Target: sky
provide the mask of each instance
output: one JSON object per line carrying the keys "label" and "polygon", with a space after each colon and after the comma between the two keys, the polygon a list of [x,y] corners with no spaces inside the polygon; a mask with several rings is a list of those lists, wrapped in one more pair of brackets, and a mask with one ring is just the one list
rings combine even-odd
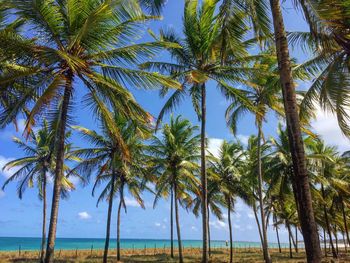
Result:
{"label": "sky", "polygon": [[[107,203],[100,203],[97,208],[96,204],[97,198],[91,196],[91,184],[85,187],[77,184],[77,189],[71,192],[69,198],[60,202],[57,236],[62,237],[101,238],[105,237],[105,225],[107,213]],[[17,197],[15,182],[6,187],[5,191],[0,191],[0,237],[40,237],[42,214],[42,206],[35,188],[26,190],[22,200]],[[126,214],[122,212],[121,223],[121,238],[144,238],[167,239],[170,234],[169,221],[170,209],[170,203],[165,200],[160,201],[155,209],[152,208],[153,197],[149,192],[143,195],[146,205],[146,210],[141,209],[133,199],[128,195],[126,202],[128,209]],[[210,150],[215,153],[223,139],[230,140],[234,139],[226,125],[224,115],[225,110],[228,104],[219,93],[214,85],[210,84],[208,88],[208,98],[207,135],[210,140]],[[239,200],[235,205],[235,211],[233,215],[233,237],[235,241],[260,241],[255,221],[252,211]],[[311,123],[316,133],[320,134],[327,143],[338,146],[340,151],[350,150],[350,142],[342,135],[339,129],[335,118],[318,110],[317,119]],[[17,148],[11,140],[12,136],[21,137],[25,120],[20,119],[18,133],[12,126],[0,131],[0,187],[13,171],[2,171],[2,167],[9,161],[23,156],[22,152]],[[162,20],[152,22],[148,25],[154,32],[158,32],[161,27],[171,27],[180,34],[183,9],[183,0],[169,0],[164,10]],[[183,239],[201,239],[201,220],[189,212],[180,209],[180,218]],[[165,101],[160,99],[157,91],[146,91],[138,90],[133,92],[138,102],[153,115],[157,116]],[[304,31],[308,29],[300,14],[296,13],[289,1],[285,2],[283,8],[287,31]],[[88,109],[80,106],[81,100],[78,93],[74,102],[75,123],[91,129],[98,128]],[[221,222],[212,215],[210,219],[211,233],[211,238],[217,240],[228,240],[228,234],[227,215]],[[244,144],[250,134],[256,134],[253,117],[247,114],[239,123],[237,136]],[[189,101],[185,101],[173,114],[185,117],[198,124],[196,116]],[[277,119],[270,114],[263,128],[266,136],[272,136],[276,134],[277,126]],[[306,55],[297,50],[293,50],[292,54],[300,62],[306,59]],[[116,209],[114,209],[111,233],[113,238],[116,234]],[[269,228],[268,235],[269,241],[276,242],[275,233]],[[74,143],[79,146],[87,146],[79,137],[74,136]],[[282,229],[280,234],[283,242],[288,240],[287,232]],[[50,183],[48,193],[48,202],[50,206],[52,191],[52,185]],[[169,57],[162,52],[156,60],[165,60]],[[300,83],[301,88],[307,88],[308,83]],[[146,34],[141,41],[151,39]]]}

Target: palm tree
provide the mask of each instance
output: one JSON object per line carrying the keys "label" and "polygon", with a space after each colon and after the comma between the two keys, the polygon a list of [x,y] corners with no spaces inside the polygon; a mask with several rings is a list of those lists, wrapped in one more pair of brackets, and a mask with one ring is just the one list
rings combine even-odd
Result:
{"label": "palm tree", "polygon": [[[162,138],[154,137],[149,148],[149,153],[153,156],[155,165],[154,170],[158,178],[156,182],[156,194],[154,204],[155,206],[161,197],[167,197],[171,194],[171,213],[170,217],[172,230],[173,226],[173,201],[175,205],[175,215],[179,254],[179,262],[183,262],[182,246],[180,229],[179,210],[178,203],[189,202],[190,194],[194,192],[199,196],[200,192],[197,186],[200,184],[196,176],[199,170],[198,164],[200,148],[200,134],[195,134],[198,128],[192,125],[189,121],[178,116],[177,118],[171,117],[170,122],[162,127]],[[174,239],[171,235],[171,241]]]}
{"label": "palm tree", "polygon": [[[208,213],[206,162],[205,144],[206,136],[206,86],[209,80],[213,81],[217,84],[220,91],[227,97],[233,96],[238,100],[244,101],[244,96],[238,91],[230,86],[230,84],[245,82],[245,76],[254,72],[258,72],[258,69],[251,69],[246,63],[256,58],[253,56],[249,56],[246,50],[252,42],[243,43],[242,39],[246,36],[248,29],[245,24],[245,13],[239,10],[228,14],[224,12],[220,12],[219,16],[216,15],[217,1],[206,0],[202,1],[202,6],[198,8],[198,1],[194,0],[185,0],[185,6],[183,23],[184,38],[179,37],[176,33],[170,30],[167,31],[163,30],[161,36],[162,40],[176,43],[183,48],[179,49],[168,49],[174,61],[173,63],[163,62],[148,62],[142,65],[142,68],[149,69],[154,69],[169,74],[173,78],[182,83],[182,88],[175,91],[169,98],[160,112],[158,118],[158,124],[160,123],[165,114],[171,111],[178,106],[181,101],[190,95],[195,110],[201,122],[201,162],[202,206],[203,250],[203,262],[208,262],[208,230],[207,221]],[[166,87],[161,90],[161,96],[165,96],[170,90]],[[249,101],[245,102],[249,105]],[[231,30],[234,28],[238,30]]]}
{"label": "palm tree", "polygon": [[[123,130],[123,136],[129,150],[131,161],[126,163],[121,160],[117,160],[116,171],[118,177],[116,179],[114,189],[115,193],[112,195],[116,196],[119,192],[119,201],[117,217],[117,260],[120,261],[120,236],[121,210],[123,206],[126,214],[127,210],[125,199],[125,190],[127,190],[143,209],[145,209],[144,202],[141,196],[141,192],[146,188],[147,174],[146,168],[147,166],[146,157],[143,152],[145,147],[139,132],[129,126]],[[92,194],[94,194],[96,186],[100,185],[104,181],[108,182],[98,199],[98,204],[101,200],[110,198],[111,186],[112,174],[103,174],[99,173],[99,175],[96,179]]]}
{"label": "palm tree", "polygon": [[[263,205],[264,210],[264,202],[260,205],[260,195],[259,178],[256,176],[259,159],[259,156],[261,156],[262,170],[266,171],[267,168],[269,164],[268,157],[268,152],[270,148],[270,145],[266,143],[260,145],[259,148],[257,140],[260,139],[254,136],[250,136],[247,146],[245,150],[245,159],[242,170],[244,171],[240,181],[240,196],[245,202],[248,206],[252,207],[258,228],[262,246],[264,246],[264,239],[263,232],[266,231],[267,224],[264,231],[263,226],[259,221],[258,216],[258,208],[256,202],[259,201],[259,206]],[[265,189],[266,184],[264,179],[267,173],[265,172],[262,178],[262,186],[261,184],[262,195],[264,195]],[[263,219],[266,220],[265,214]],[[265,256],[264,258],[265,262],[266,260]],[[260,209],[261,212],[261,206]]]}
{"label": "palm tree", "polygon": [[[289,141],[293,164],[293,171],[294,175],[293,179],[295,182],[298,199],[298,208],[301,228],[304,239],[305,248],[308,262],[321,262],[321,254],[320,245],[317,227],[315,220],[310,187],[306,164],[305,152],[303,142],[295,88],[287,38],[287,34],[285,29],[280,0],[270,0],[270,5],[274,28],[275,43],[282,89],[283,99],[288,133]],[[303,4],[305,0],[297,0],[296,2]]]}
{"label": "palm tree", "polygon": [[[141,120],[149,117],[135,101],[131,94],[125,87],[126,82],[134,87],[147,88],[153,88],[161,85],[177,87],[177,83],[156,73],[150,73],[134,69],[124,65],[138,63],[152,55],[156,54],[163,46],[170,47],[168,43],[153,43],[129,44],[134,38],[138,36],[142,28],[141,23],[156,18],[144,15],[136,1],[106,1],[92,0],[82,1],[78,0],[70,1],[26,1],[12,0],[8,2],[14,7],[11,11],[17,16],[24,19],[28,30],[33,29],[33,38],[29,39],[25,35],[8,34],[1,40],[0,49],[18,62],[18,66],[11,68],[0,76],[0,85],[6,85],[14,80],[24,82],[28,90],[34,94],[37,99],[28,116],[26,130],[29,132],[38,114],[44,113],[48,106],[59,101],[59,127],[57,131],[57,155],[53,196],[46,256],[46,262],[52,262],[54,250],[58,214],[59,198],[62,186],[64,150],[64,141],[68,120],[68,116],[76,90],[76,85],[78,80],[82,83],[86,93],[86,103],[97,111],[105,111],[106,105],[112,106],[118,109],[122,115]],[[24,93],[20,101],[22,106],[27,105],[32,96],[26,99]]]}
{"label": "palm tree", "polygon": [[[209,171],[208,172],[208,186],[207,190],[208,202],[208,215],[207,219],[208,231],[208,241],[209,257],[211,254],[211,249],[210,226],[210,212],[219,220],[223,220],[223,215],[221,207],[224,205],[224,201],[220,192],[218,192],[217,185],[216,176]],[[193,193],[193,197],[185,200],[187,209],[191,209],[193,213],[196,217],[200,217],[201,204],[201,200],[202,200],[201,196],[196,193]],[[210,159],[213,157],[210,155],[206,157]]]}
{"label": "palm tree", "polygon": [[216,187],[216,192],[221,194],[223,197],[224,203],[227,208],[228,223],[229,227],[230,247],[230,263],[234,262],[233,261],[233,247],[232,230],[231,213],[233,210],[236,196],[239,196],[238,189],[239,181],[241,174],[241,170],[244,153],[243,148],[239,143],[231,143],[224,141],[220,148],[219,157],[213,159],[210,163],[210,169],[208,172],[213,174],[216,178],[214,179]]}
{"label": "palm tree", "polygon": [[[108,253],[110,238],[110,228],[114,197],[118,194],[120,198],[118,210],[117,227],[117,256],[120,261],[120,216],[122,205],[126,211],[126,205],[124,199],[124,191],[126,186],[132,195],[144,209],[143,201],[140,195],[141,190],[145,187],[141,180],[144,174],[145,157],[143,157],[143,146],[141,138],[149,135],[150,132],[146,124],[138,123],[131,121],[117,113],[108,112],[113,121],[112,123],[105,115],[101,115],[101,133],[81,127],[76,126],[75,129],[88,141],[93,144],[92,148],[81,149],[74,151],[74,154],[85,158],[84,160],[74,168],[74,171],[78,171],[85,174],[89,178],[94,170],[97,172],[95,183],[93,189],[93,196],[97,186],[106,181],[107,183],[100,195],[97,204],[104,199],[108,200],[108,210],[106,230],[106,236],[103,262],[107,262]],[[120,143],[120,140],[115,138],[114,131],[118,131],[123,141],[123,147]],[[129,154],[127,160],[125,157],[125,148]]]}
{"label": "palm tree", "polygon": [[[30,143],[25,142],[18,138],[14,137],[13,140],[16,145],[25,152],[27,156],[11,161],[5,165],[3,169],[19,168],[4,182],[2,189],[4,190],[7,184],[13,181],[18,181],[18,188],[17,190],[19,198],[22,199],[24,192],[27,187],[33,187],[36,183],[39,193],[39,198],[43,201],[42,220],[42,230],[41,251],[40,258],[42,263],[44,261],[44,257],[46,238],[46,219],[47,199],[46,195],[47,189],[47,182],[50,180],[55,168],[54,155],[55,154],[54,143],[55,131],[51,130],[47,122],[44,121],[43,126],[37,132],[31,131],[29,135]],[[70,181],[68,177],[64,176],[62,179],[62,190],[61,195],[63,198],[67,196],[69,191],[75,189],[74,184]],[[70,161],[75,161],[80,160],[73,155],[69,153],[71,146],[70,144],[66,144],[65,149],[65,160]],[[68,173],[70,169],[67,165],[64,165],[65,173]],[[73,176],[78,176],[78,173],[72,173]],[[66,139],[68,139],[69,135],[67,132]]]}
{"label": "palm tree", "polygon": [[283,115],[283,107],[280,92],[280,87],[278,84],[278,78],[276,77],[277,69],[277,62],[272,52],[263,52],[262,55],[266,55],[259,59],[259,61],[255,63],[255,67],[265,68],[265,72],[269,72],[269,74],[253,76],[249,81],[246,87],[242,91],[255,108],[253,111],[239,101],[233,101],[228,107],[226,111],[226,118],[229,125],[234,134],[236,133],[237,122],[239,121],[239,117],[242,117],[244,112],[251,112],[255,117],[255,124],[258,130],[257,147],[258,160],[257,165],[259,188],[260,217],[262,226],[263,241],[262,246],[263,246],[264,258],[267,263],[271,261],[268,249],[268,243],[267,238],[265,217],[263,201],[262,187],[263,181],[262,177],[261,150],[261,141],[264,137],[263,132],[263,123],[266,119],[267,114],[271,110],[280,115]]}
{"label": "palm tree", "polygon": [[346,32],[350,29],[349,16],[349,8],[344,1],[315,1],[311,0],[306,2],[303,9],[307,12],[312,32],[293,32],[290,37],[290,40],[293,45],[298,44],[311,51],[316,55],[301,65],[308,68],[313,75],[314,79],[306,94],[302,107],[304,114],[313,113],[318,105],[323,109],[335,114],[338,120],[338,123],[342,131],[346,136],[350,136],[350,129],[348,123],[350,116],[347,111],[348,106],[347,102],[349,98],[347,91],[343,88],[350,85],[349,76],[350,72],[347,66],[350,60],[349,51],[349,38]]}

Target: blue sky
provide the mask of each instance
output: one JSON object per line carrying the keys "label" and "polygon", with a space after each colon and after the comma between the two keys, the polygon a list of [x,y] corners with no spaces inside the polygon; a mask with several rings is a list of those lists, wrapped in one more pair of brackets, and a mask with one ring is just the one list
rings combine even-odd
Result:
{"label": "blue sky", "polygon": [[[77,184],[77,190],[71,192],[69,199],[61,201],[59,214],[58,237],[104,237],[107,209],[107,205],[102,203],[96,208],[96,198],[91,197],[91,185],[84,188]],[[28,189],[25,193],[23,200],[19,200],[16,194],[16,182],[8,186],[5,192],[0,191],[0,236],[22,236],[35,237],[40,236],[42,207],[35,189]],[[169,218],[170,210],[168,201],[161,201],[155,209],[152,208],[153,196],[145,192],[146,211],[139,208],[131,198],[127,199],[128,210],[127,214],[122,214],[122,238],[156,238],[161,239],[169,237]],[[227,103],[213,85],[209,85],[208,92],[208,119],[207,134],[211,141],[210,148],[215,151],[222,139],[234,139],[225,125],[224,113]],[[234,240],[241,241],[259,241],[257,230],[252,211],[239,201],[236,205],[233,217],[233,232]],[[329,143],[339,146],[341,151],[350,149],[349,141],[342,136],[333,117],[318,111],[318,118],[313,123],[314,129]],[[149,27],[156,33],[161,26],[173,27],[180,34],[183,8],[183,0],[169,0],[164,11],[163,20],[150,23]],[[0,168],[10,160],[24,155],[11,141],[12,136],[21,137],[21,131],[17,132],[10,126],[4,130],[0,131]],[[201,239],[201,220],[181,209],[180,216],[183,239]],[[140,104],[156,117],[164,102],[159,97],[157,91],[139,91],[133,93]],[[306,31],[307,27],[300,14],[297,14],[291,6],[290,1],[284,4],[284,12],[287,30],[292,31]],[[89,111],[80,106],[79,92],[75,100],[75,123],[90,128],[96,128],[96,124],[93,120]],[[228,240],[228,228],[226,220],[219,221],[212,216],[211,221],[211,239]],[[254,127],[254,119],[248,115],[241,120],[238,130],[238,137],[244,141],[248,135],[256,133]],[[180,114],[197,124],[197,119],[191,105],[190,101],[185,101],[173,114]],[[264,131],[267,136],[274,135],[277,127],[277,119],[271,115],[264,127]],[[0,171],[0,186],[6,179],[12,171]],[[113,238],[116,232],[116,208],[113,214],[112,231]],[[307,58],[304,54],[296,50],[292,54],[301,61]],[[269,240],[275,241],[275,234],[269,229]],[[287,241],[287,233],[282,230],[281,236],[282,240]],[[83,142],[77,137],[73,137],[77,145],[83,145]],[[158,59],[167,59],[166,53],[162,53]],[[50,186],[48,195],[50,204],[52,191]],[[307,88],[307,84],[302,82],[301,86]],[[142,40],[150,39],[146,35]],[[19,121],[23,126],[23,120]]]}

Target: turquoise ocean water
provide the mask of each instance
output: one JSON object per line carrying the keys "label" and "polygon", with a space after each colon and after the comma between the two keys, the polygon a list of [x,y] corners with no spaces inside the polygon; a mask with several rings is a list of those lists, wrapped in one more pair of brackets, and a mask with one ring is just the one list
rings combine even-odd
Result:
{"label": "turquoise ocean water", "polygon": [[[74,250],[75,249],[92,249],[104,249],[104,239],[96,238],[57,238],[55,248],[60,249]],[[0,237],[0,251],[11,251],[20,249],[23,250],[39,250],[41,241],[41,238],[19,237]],[[132,249],[156,248],[170,247],[170,240],[148,239],[121,239],[121,247],[126,249]],[[234,247],[241,248],[260,247],[260,242],[234,242]],[[199,240],[183,240],[183,246],[187,247],[200,248],[203,242]],[[211,241],[211,246],[214,248],[222,248],[226,247],[226,241]],[[110,245],[111,249],[116,247],[116,240],[112,238]],[[276,243],[271,243],[269,247],[278,247]],[[282,244],[283,248],[287,246],[287,244]],[[174,245],[176,246],[177,242],[175,240]]]}

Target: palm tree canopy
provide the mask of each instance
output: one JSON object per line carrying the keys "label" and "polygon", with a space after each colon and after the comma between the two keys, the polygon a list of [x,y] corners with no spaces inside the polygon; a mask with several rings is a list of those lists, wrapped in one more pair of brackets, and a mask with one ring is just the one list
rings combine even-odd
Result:
{"label": "palm tree canopy", "polygon": [[[122,157],[124,151],[114,137],[109,126],[102,122],[100,133],[86,128],[75,126],[74,128],[81,134],[84,139],[90,143],[93,147],[75,150],[74,154],[83,158],[83,161],[74,168],[74,171],[78,171],[86,175],[89,179],[92,173],[96,172],[96,177],[93,189],[93,196],[98,186],[106,182],[106,185],[102,191],[98,199],[98,203],[103,200],[109,198],[112,182],[113,170],[117,176],[115,181],[114,192],[114,196],[121,192],[121,188],[127,187],[129,192],[139,203],[144,208],[143,201],[140,194],[143,189],[147,188],[146,183],[148,179],[147,170],[147,155],[144,154],[145,147],[143,140],[151,135],[149,127],[143,125],[127,119],[117,113],[114,113],[114,128],[112,130],[117,129],[120,133],[122,137],[129,154],[129,159],[127,160]],[[121,195],[123,201],[125,196]],[[125,208],[125,201],[122,202]]]}
{"label": "palm tree canopy", "polygon": [[[22,198],[24,192],[27,187],[32,187],[36,184],[39,191],[39,198],[42,198],[42,180],[50,181],[55,169],[55,152],[54,141],[55,131],[50,129],[48,124],[45,120],[44,123],[40,130],[36,131],[31,131],[30,134],[29,142],[27,143],[16,137],[12,138],[14,142],[27,156],[8,162],[2,169],[10,169],[17,168],[18,170],[11,175],[4,183],[2,187],[4,189],[8,183],[14,181],[18,182],[17,190],[19,198]],[[77,177],[81,180],[84,180],[78,173],[72,172],[69,166],[65,163],[64,170],[66,175],[62,179],[63,188],[61,193],[62,197],[67,197],[70,191],[75,189],[74,184],[70,181],[70,176]],[[80,160],[78,157],[71,153],[72,144],[67,143],[65,147],[65,160],[75,162]],[[70,136],[69,132],[66,137],[67,141]]]}
{"label": "palm tree canopy", "polygon": [[156,195],[154,205],[156,205],[160,197],[168,197],[171,187],[177,186],[177,198],[181,201],[185,200],[189,201],[191,193],[199,194],[199,187],[200,183],[197,177],[199,170],[199,166],[198,161],[200,157],[200,135],[196,133],[199,127],[195,126],[192,126],[190,122],[179,115],[176,119],[172,116],[169,124],[165,124],[162,128],[161,137],[153,137],[147,151],[152,156],[153,172],[157,176],[156,185]]}
{"label": "palm tree canopy", "polygon": [[[182,88],[173,92],[165,104],[159,115],[158,122],[158,126],[164,115],[179,105],[180,102],[188,95],[191,97],[194,109],[200,119],[200,114],[201,89],[203,85],[210,80],[214,81],[222,92],[225,97],[233,97],[251,107],[250,102],[243,96],[242,92],[232,87],[234,84],[246,82],[246,77],[251,74],[261,72],[258,69],[250,67],[249,62],[254,60],[256,56],[249,55],[247,50],[252,42],[250,41],[244,41],[247,36],[249,29],[246,23],[246,15],[243,11],[238,9],[234,12],[226,13],[220,12],[216,15],[217,1],[205,0],[200,7],[198,1],[192,0],[185,1],[185,8],[183,20],[183,28],[184,38],[180,37],[172,30],[161,30],[161,38],[163,41],[176,43],[181,49],[168,48],[173,62],[163,62],[147,62],[140,66],[145,69],[154,69],[160,72],[168,74],[182,84]],[[165,96],[169,91],[169,87],[164,87],[161,91],[161,96]]]}
{"label": "palm tree canopy", "polygon": [[0,49],[2,53],[6,55],[6,68],[1,72],[0,85],[5,86],[15,83],[24,83],[26,87],[26,92],[18,96],[15,104],[2,110],[0,119],[2,127],[13,119],[26,106],[33,104],[27,118],[27,132],[40,114],[44,112],[48,105],[54,104],[58,105],[68,79],[73,80],[73,95],[75,85],[78,81],[84,84],[86,94],[84,102],[96,112],[104,112],[106,108],[112,106],[119,109],[120,114],[140,120],[149,119],[148,115],[137,103],[127,88],[127,85],[136,88],[143,88],[147,89],[161,86],[178,87],[177,82],[155,73],[141,71],[132,66],[128,67],[126,65],[134,65],[156,54],[161,49],[175,45],[163,41],[133,44],[144,28],[142,24],[157,17],[145,15],[142,11],[137,1],[99,1],[95,0],[79,1],[60,1],[56,0],[42,1],[22,1],[12,0],[8,3],[15,8],[10,9],[15,15],[24,19],[26,29],[33,34],[29,37],[25,34],[6,31],[2,31]]}

